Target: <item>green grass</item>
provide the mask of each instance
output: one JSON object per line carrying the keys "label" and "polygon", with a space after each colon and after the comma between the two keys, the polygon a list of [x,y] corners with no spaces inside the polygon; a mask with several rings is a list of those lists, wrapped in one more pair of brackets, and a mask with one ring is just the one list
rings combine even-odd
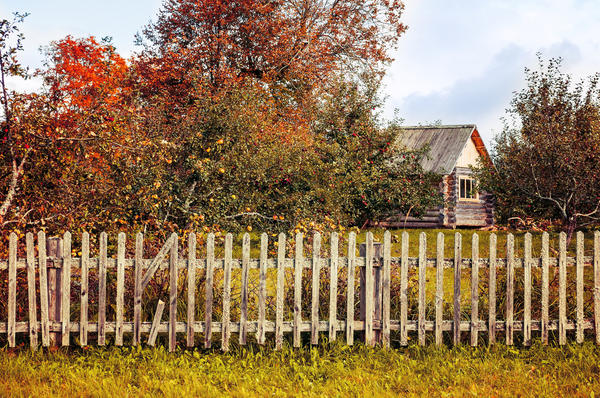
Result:
{"label": "green grass", "polygon": [[0,350],[0,391],[7,396],[219,396],[421,396],[425,394],[437,396],[592,396],[600,390],[600,348],[589,343],[580,346],[570,345],[564,347],[535,345],[528,349],[501,346],[473,348],[461,346],[457,348],[411,347],[386,350],[361,346],[349,347],[341,345],[274,351],[270,348],[236,349],[227,355],[216,351],[186,351],[170,354],[163,349],[110,348],[79,351],[36,352]]}

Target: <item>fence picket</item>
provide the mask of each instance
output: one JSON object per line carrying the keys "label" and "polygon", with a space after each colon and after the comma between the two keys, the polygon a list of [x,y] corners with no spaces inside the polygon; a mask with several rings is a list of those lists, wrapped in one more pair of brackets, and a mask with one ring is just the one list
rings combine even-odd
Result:
{"label": "fence picket", "polygon": [[207,237],[207,256],[206,263],[205,286],[205,312],[204,345],[205,348],[211,348],[212,334],[212,319],[213,297],[213,286],[214,264],[215,255],[214,254],[214,233],[209,233]]}
{"label": "fence picket", "polygon": [[157,306],[153,320],[148,338],[147,344],[150,346],[154,346],[158,334],[158,330],[162,316],[163,311],[165,306],[165,302],[161,300],[158,300]]}
{"label": "fence picket", "polygon": [[239,326],[240,330],[239,335],[239,345],[246,345],[247,335],[247,320],[248,298],[248,280],[250,256],[250,237],[248,233],[245,233],[243,237],[242,258],[241,290],[241,297],[240,320]]}
{"label": "fence picket", "polygon": [[419,238],[419,257],[418,264],[419,280],[418,284],[419,288],[418,297],[418,337],[419,345],[425,345],[425,308],[426,304],[425,300],[426,296],[426,265],[427,261],[426,254],[426,234],[421,231]]}
{"label": "fence picket", "polygon": [[461,273],[462,251],[462,235],[457,232],[454,239],[454,292],[453,335],[453,344],[456,345],[460,344],[461,336],[460,328],[461,308]]}
{"label": "fence picket", "polygon": [[576,235],[576,343],[583,343],[584,337],[584,309],[583,311],[584,299],[584,232],[578,231]]}
{"label": "fence picket", "polygon": [[596,344],[600,344],[600,231],[596,231],[594,234],[594,254],[593,258],[594,276],[594,322],[595,336]]}
{"label": "fence picket", "polygon": [[302,311],[302,285],[303,259],[303,233],[297,232],[295,239],[295,251],[294,274],[294,299],[293,322],[293,347],[300,347],[301,343],[301,335]]}
{"label": "fence picket", "polygon": [[62,344],[64,346],[68,346],[70,342],[70,305],[71,271],[71,232],[65,232],[63,237],[62,270],[62,287],[61,308],[62,306],[61,314],[62,328],[61,326]]}
{"label": "fence picket", "polygon": [[186,339],[186,343],[187,347],[193,347],[195,344],[195,311],[196,303],[195,305],[196,282],[196,251],[197,239],[195,233],[191,232],[188,236],[188,253],[187,276],[187,306]]}
{"label": "fence picket", "polygon": [[390,327],[391,297],[391,234],[389,231],[385,231],[384,235],[383,250],[383,264],[382,287],[382,343],[385,348],[389,348],[390,344]]}
{"label": "fence picket", "polygon": [[141,308],[142,300],[141,281],[143,269],[143,251],[144,245],[143,238],[143,234],[140,232],[136,234],[134,277],[134,319],[133,344],[138,346],[141,342]]}
{"label": "fence picket", "polygon": [[470,338],[471,346],[477,346],[478,342],[479,311],[479,236],[475,232],[472,236],[472,250],[471,285],[471,323]]}
{"label": "fence picket", "polygon": [[497,273],[496,274],[497,266],[497,236],[493,232],[489,237],[489,267],[488,308],[488,342],[490,345],[496,343],[496,291],[497,283],[496,279]]}
{"label": "fence picket", "polygon": [[8,274],[8,315],[7,330],[9,347],[15,347],[16,343],[16,285],[17,263],[17,248],[18,240],[17,236],[14,232],[10,234],[9,243]]}
{"label": "fence picket", "polygon": [[348,345],[353,345],[354,337],[354,310],[355,302],[354,304],[355,282],[355,264],[356,242],[356,235],[354,231],[350,232],[348,237],[347,260],[347,306],[346,311],[347,315],[346,320],[346,340]]}
{"label": "fence picket", "polygon": [[337,323],[337,295],[338,273],[338,234],[332,231],[330,241],[330,281],[329,285],[330,289],[329,302],[329,314],[328,333],[329,341],[336,341]]}
{"label": "fence picket", "polygon": [[225,252],[224,263],[223,286],[223,299],[222,322],[222,330],[221,345],[223,351],[229,351],[230,331],[230,310],[231,288],[232,251],[233,234],[228,233],[225,238]]}
{"label": "fence picket", "polygon": [[118,233],[117,262],[117,280],[116,303],[116,316],[115,339],[115,346],[123,346],[123,323],[124,287],[124,270],[126,237],[124,232]]}
{"label": "fence picket", "polygon": [[373,236],[372,232],[367,232],[366,237],[365,266],[365,286],[361,286],[361,290],[364,290],[365,304],[364,306],[365,312],[364,326],[365,330],[364,336],[366,345],[373,346],[375,342],[374,340],[373,325],[374,303],[374,289],[373,266],[373,258],[374,254],[373,249]]}
{"label": "fence picket", "polygon": [[261,236],[259,275],[258,309],[257,344],[264,344],[266,336],[265,331],[266,304],[267,290],[266,282],[267,280],[267,267],[268,245],[268,235],[264,232]]}
{"label": "fence picket", "polygon": [[506,345],[513,345],[514,321],[513,317],[514,307],[514,234],[507,234],[506,261],[507,261],[506,272],[506,324],[505,322]]}
{"label": "fence picket", "polygon": [[315,345],[318,344],[319,311],[319,302],[320,268],[320,258],[321,236],[319,232],[315,232],[313,239],[312,266],[312,291],[311,304],[312,302],[311,311],[311,344]]}
{"label": "fence picket", "polygon": [[275,334],[275,345],[277,350],[281,350],[283,343],[283,316],[285,271],[284,267],[286,252],[286,236],[284,233],[280,233],[278,237],[278,246],[277,269],[276,296],[276,311]]}
{"label": "fence picket", "polygon": [[177,310],[177,293],[178,271],[177,265],[178,263],[178,238],[176,233],[172,233],[172,244],[170,252],[169,267],[169,277],[170,281],[169,286],[169,330],[168,334],[169,342],[169,351],[172,352],[176,349],[176,332]]}
{"label": "fence picket", "polygon": [[37,312],[36,289],[35,260],[35,255],[34,238],[33,234],[29,232],[26,236],[27,266],[28,294],[29,333],[30,347],[33,349],[37,348],[38,344],[38,329]]}
{"label": "fence picket", "polygon": [[442,328],[443,320],[443,312],[444,290],[443,284],[444,270],[444,234],[440,231],[437,236],[436,255],[436,282],[435,305],[435,342],[438,346],[442,344],[443,340],[443,332]]}
{"label": "fence picket", "polygon": [[405,230],[402,234],[401,257],[401,269],[400,306],[400,344],[404,346],[408,345],[408,328],[407,330],[408,316],[408,261],[409,239],[408,233]]}
{"label": "fence picket", "polygon": [[532,278],[531,272],[532,266],[532,237],[530,233],[526,233],[524,237],[524,293],[523,338],[523,345],[527,346],[531,345],[531,300]]}
{"label": "fence picket", "polygon": [[541,338],[543,344],[548,344],[549,309],[549,234],[545,231],[542,236],[541,258],[542,266],[542,281],[541,304]]}
{"label": "fence picket", "polygon": [[47,264],[46,241],[46,236],[44,231],[39,231],[37,236],[38,240],[38,252],[39,272],[40,294],[40,313],[42,337],[42,346],[48,347],[50,343],[49,320],[49,310],[48,279]]}
{"label": "fence picket", "polygon": [[566,314],[566,280],[567,272],[566,268],[567,264],[567,254],[566,233],[561,232],[559,236],[559,344],[562,345],[566,344],[566,323],[567,319]]}
{"label": "fence picket", "polygon": [[81,271],[80,310],[80,342],[81,346],[86,346],[88,338],[88,295],[89,273],[89,234],[85,231],[82,235]]}
{"label": "fence picket", "polygon": [[98,315],[98,345],[102,346],[105,345],[106,335],[106,284],[107,262],[107,235],[105,231],[100,234],[99,253],[99,268],[98,273],[99,293],[98,306],[99,304]]}

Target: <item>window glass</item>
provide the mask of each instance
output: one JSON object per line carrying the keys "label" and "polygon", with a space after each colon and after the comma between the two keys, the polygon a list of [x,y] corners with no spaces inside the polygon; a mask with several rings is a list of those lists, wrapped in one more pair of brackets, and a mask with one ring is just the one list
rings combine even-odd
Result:
{"label": "window glass", "polygon": [[474,179],[470,178],[462,178],[462,176],[459,180],[459,198],[462,199],[476,199],[476,192],[474,192]]}

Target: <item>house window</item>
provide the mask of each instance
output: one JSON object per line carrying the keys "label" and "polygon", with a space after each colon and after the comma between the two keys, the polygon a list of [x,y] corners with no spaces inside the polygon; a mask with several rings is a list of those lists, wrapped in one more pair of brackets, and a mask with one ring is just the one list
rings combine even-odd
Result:
{"label": "house window", "polygon": [[465,177],[459,177],[459,200],[474,200],[478,199],[478,195],[475,189],[475,181],[473,178]]}

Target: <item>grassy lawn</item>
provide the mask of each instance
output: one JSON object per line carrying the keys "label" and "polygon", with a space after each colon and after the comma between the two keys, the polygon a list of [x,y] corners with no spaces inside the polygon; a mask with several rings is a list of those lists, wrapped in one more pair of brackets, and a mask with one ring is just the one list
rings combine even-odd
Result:
{"label": "grassy lawn", "polygon": [[280,352],[259,348],[237,349],[228,354],[212,351],[184,351],[169,355],[164,349],[107,348],[65,352],[39,353],[0,351],[0,389],[5,396],[139,396],[224,396],[363,396],[367,394],[374,396],[419,396],[426,394],[437,396],[592,396],[600,390],[600,347],[587,343],[581,346],[569,345],[564,347],[535,345],[528,349],[506,347],[501,345],[490,348],[443,348],[413,346],[388,350],[367,348],[361,345],[350,347],[339,345],[318,348],[286,349]]}

